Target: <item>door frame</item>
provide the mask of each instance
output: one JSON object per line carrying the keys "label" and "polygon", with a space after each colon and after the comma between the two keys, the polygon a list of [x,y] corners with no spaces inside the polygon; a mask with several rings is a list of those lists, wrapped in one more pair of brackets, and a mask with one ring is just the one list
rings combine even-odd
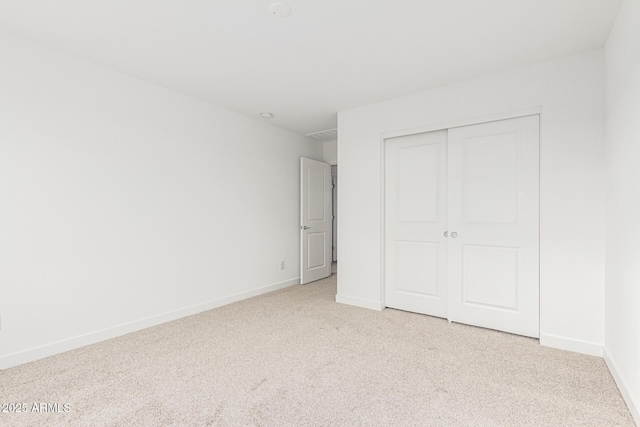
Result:
{"label": "door frame", "polygon": [[[380,239],[381,243],[380,250],[380,276],[381,280],[380,293],[380,311],[386,308],[385,294],[386,286],[385,273],[386,275],[386,252],[385,225],[386,221],[385,210],[386,206],[385,183],[385,154],[386,140],[392,138],[442,130],[497,121],[536,115],[540,115],[540,128],[542,128],[542,106],[538,106],[529,108],[500,113],[491,114],[484,116],[439,123],[411,128],[380,133],[380,168],[381,172],[380,179]],[[541,270],[541,266],[542,260],[539,247],[539,288],[542,279]],[[540,139],[539,149],[541,152],[542,140],[542,131],[539,135]],[[540,170],[539,177],[539,183],[542,179],[542,171],[539,165]],[[540,311],[541,292],[538,305]],[[540,203],[538,203],[539,214],[540,214]],[[539,230],[541,219],[539,215]],[[539,316],[539,322],[541,322],[541,316]],[[540,187],[540,194],[543,188]]]}

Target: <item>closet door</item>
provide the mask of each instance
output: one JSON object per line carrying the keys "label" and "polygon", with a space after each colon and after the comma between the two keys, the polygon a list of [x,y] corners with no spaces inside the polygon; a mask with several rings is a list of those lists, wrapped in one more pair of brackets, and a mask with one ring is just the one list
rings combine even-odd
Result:
{"label": "closet door", "polygon": [[444,235],[446,228],[446,130],[393,138],[385,141],[385,306],[394,308],[446,318],[446,239]]}
{"label": "closet door", "polygon": [[448,135],[448,229],[450,237],[447,244],[448,280],[448,314],[449,320],[534,337],[539,337],[539,115],[450,129]]}

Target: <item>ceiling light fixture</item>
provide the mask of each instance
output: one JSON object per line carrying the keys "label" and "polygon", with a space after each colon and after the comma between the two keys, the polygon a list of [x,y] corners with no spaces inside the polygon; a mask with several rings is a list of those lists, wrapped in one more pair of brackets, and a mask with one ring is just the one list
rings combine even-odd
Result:
{"label": "ceiling light fixture", "polygon": [[282,18],[289,16],[291,13],[291,9],[288,5],[281,3],[273,3],[270,7],[271,12],[273,16],[276,16]]}
{"label": "ceiling light fixture", "polygon": [[261,113],[261,117],[264,119],[271,119],[273,116],[273,114],[268,112],[263,112],[265,113]]}

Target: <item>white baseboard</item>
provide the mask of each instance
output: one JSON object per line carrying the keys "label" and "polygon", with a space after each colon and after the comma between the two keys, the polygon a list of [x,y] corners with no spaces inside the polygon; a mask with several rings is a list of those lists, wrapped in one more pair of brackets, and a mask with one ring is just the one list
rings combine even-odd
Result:
{"label": "white baseboard", "polygon": [[339,303],[375,310],[380,311],[384,308],[381,302],[379,301],[370,300],[357,298],[341,295],[336,295],[335,301]]}
{"label": "white baseboard", "polygon": [[602,357],[603,344],[579,340],[547,334],[540,333],[540,344],[544,346],[580,353],[588,355]]}
{"label": "white baseboard", "polygon": [[640,426],[640,401],[632,394],[617,365],[605,346],[603,350],[604,359],[627,405],[632,415],[637,426]]}
{"label": "white baseboard", "polygon": [[138,320],[59,341],[22,351],[6,355],[0,357],[0,370],[6,369],[85,346],[154,326],[236,302],[263,294],[299,284],[301,278],[295,278],[289,280],[218,299],[213,300],[176,310]]}

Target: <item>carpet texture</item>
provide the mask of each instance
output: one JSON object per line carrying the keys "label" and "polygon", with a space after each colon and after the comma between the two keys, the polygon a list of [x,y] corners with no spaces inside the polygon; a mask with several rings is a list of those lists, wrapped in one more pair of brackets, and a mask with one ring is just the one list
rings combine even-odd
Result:
{"label": "carpet texture", "polygon": [[539,346],[537,340],[459,324],[449,324],[446,320],[389,309],[378,312],[335,303],[336,286],[334,277],[310,284],[292,287],[0,372],[0,403],[25,402],[31,407],[34,402],[69,404],[69,413],[0,413],[0,426],[251,426],[338,426],[634,426],[633,421],[602,359]]}

